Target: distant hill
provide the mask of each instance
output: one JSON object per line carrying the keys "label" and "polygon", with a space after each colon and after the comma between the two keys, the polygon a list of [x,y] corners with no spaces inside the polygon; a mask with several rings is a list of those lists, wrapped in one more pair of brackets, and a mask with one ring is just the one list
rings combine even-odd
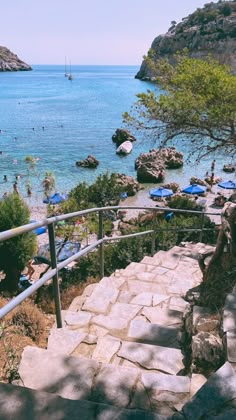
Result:
{"label": "distant hill", "polygon": [[[236,0],[224,2],[221,0],[217,3],[207,3],[203,8],[199,8],[194,12],[181,20],[183,21],[178,24],[172,20],[171,26],[166,34],[157,36],[154,40],[148,53],[149,57],[151,56],[154,61],[160,58],[166,58],[171,62],[175,53],[183,51],[183,49],[187,49],[190,57],[203,58],[207,55],[210,54],[216,58],[222,63],[229,64],[236,73]],[[136,77],[143,80],[149,80],[155,77],[155,76],[144,60]]]}
{"label": "distant hill", "polygon": [[11,71],[25,71],[32,70],[31,66],[30,66],[18,58],[18,56],[10,51],[8,48],[0,46],[0,72]]}

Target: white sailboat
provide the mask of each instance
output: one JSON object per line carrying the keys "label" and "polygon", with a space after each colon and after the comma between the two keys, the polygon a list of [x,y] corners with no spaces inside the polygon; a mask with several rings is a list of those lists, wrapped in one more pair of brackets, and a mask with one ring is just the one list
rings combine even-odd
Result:
{"label": "white sailboat", "polygon": [[68,80],[73,80],[73,77],[71,71],[71,61],[70,63],[70,73],[68,75]]}
{"label": "white sailboat", "polygon": [[67,71],[67,61],[65,56],[65,71],[64,76],[66,77],[70,76],[69,75]]}

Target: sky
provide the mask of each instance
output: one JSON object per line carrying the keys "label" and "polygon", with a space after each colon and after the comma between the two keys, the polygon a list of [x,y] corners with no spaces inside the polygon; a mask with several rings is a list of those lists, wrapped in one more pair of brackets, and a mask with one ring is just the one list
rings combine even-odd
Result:
{"label": "sky", "polygon": [[1,36],[0,45],[7,47],[21,59],[29,64],[64,64],[65,58],[73,64],[116,65],[140,65],[144,54],[146,54],[153,40],[157,35],[165,33],[168,29],[172,20],[179,22],[184,17],[193,12],[197,7],[201,7],[211,0],[76,0],[3,0],[1,6]]}

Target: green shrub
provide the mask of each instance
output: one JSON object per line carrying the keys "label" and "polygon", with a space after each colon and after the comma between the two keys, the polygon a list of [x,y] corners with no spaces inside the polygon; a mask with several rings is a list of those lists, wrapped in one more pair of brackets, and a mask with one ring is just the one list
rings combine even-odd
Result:
{"label": "green shrub", "polygon": [[177,196],[170,197],[168,200],[168,206],[171,208],[176,209],[195,210],[196,210],[196,203],[192,199],[188,197],[183,195],[175,195]]}

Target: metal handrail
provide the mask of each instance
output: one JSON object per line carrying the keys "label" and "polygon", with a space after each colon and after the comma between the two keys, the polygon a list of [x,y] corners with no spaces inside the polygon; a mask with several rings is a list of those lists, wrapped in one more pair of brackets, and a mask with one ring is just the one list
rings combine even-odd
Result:
{"label": "metal handrail", "polygon": [[[2,232],[0,232],[0,241],[10,239],[21,234],[29,232],[35,229],[46,225],[48,228],[50,251],[50,257],[52,268],[32,285],[18,295],[0,309],[0,319],[6,315],[42,286],[53,277],[54,300],[56,309],[57,328],[62,327],[58,272],[69,264],[98,247],[100,248],[100,278],[104,277],[104,253],[103,244],[107,242],[152,234],[152,254],[154,249],[153,240],[155,232],[166,231],[200,231],[200,236],[203,231],[212,230],[203,227],[204,215],[211,215],[220,216],[220,213],[208,213],[201,211],[178,209],[172,209],[164,207],[136,206],[109,206],[89,209],[46,218],[41,221],[28,224]],[[160,211],[170,211],[174,213],[182,213],[193,214],[201,216],[201,228],[157,228],[154,221],[153,229],[120,236],[104,237],[103,228],[103,211],[114,210],[128,210],[150,210],[155,214]],[[57,264],[55,249],[55,237],[54,226],[58,221],[67,220],[71,218],[87,215],[95,212],[99,214],[99,223],[98,240],[92,244],[87,246],[72,256]]]}

